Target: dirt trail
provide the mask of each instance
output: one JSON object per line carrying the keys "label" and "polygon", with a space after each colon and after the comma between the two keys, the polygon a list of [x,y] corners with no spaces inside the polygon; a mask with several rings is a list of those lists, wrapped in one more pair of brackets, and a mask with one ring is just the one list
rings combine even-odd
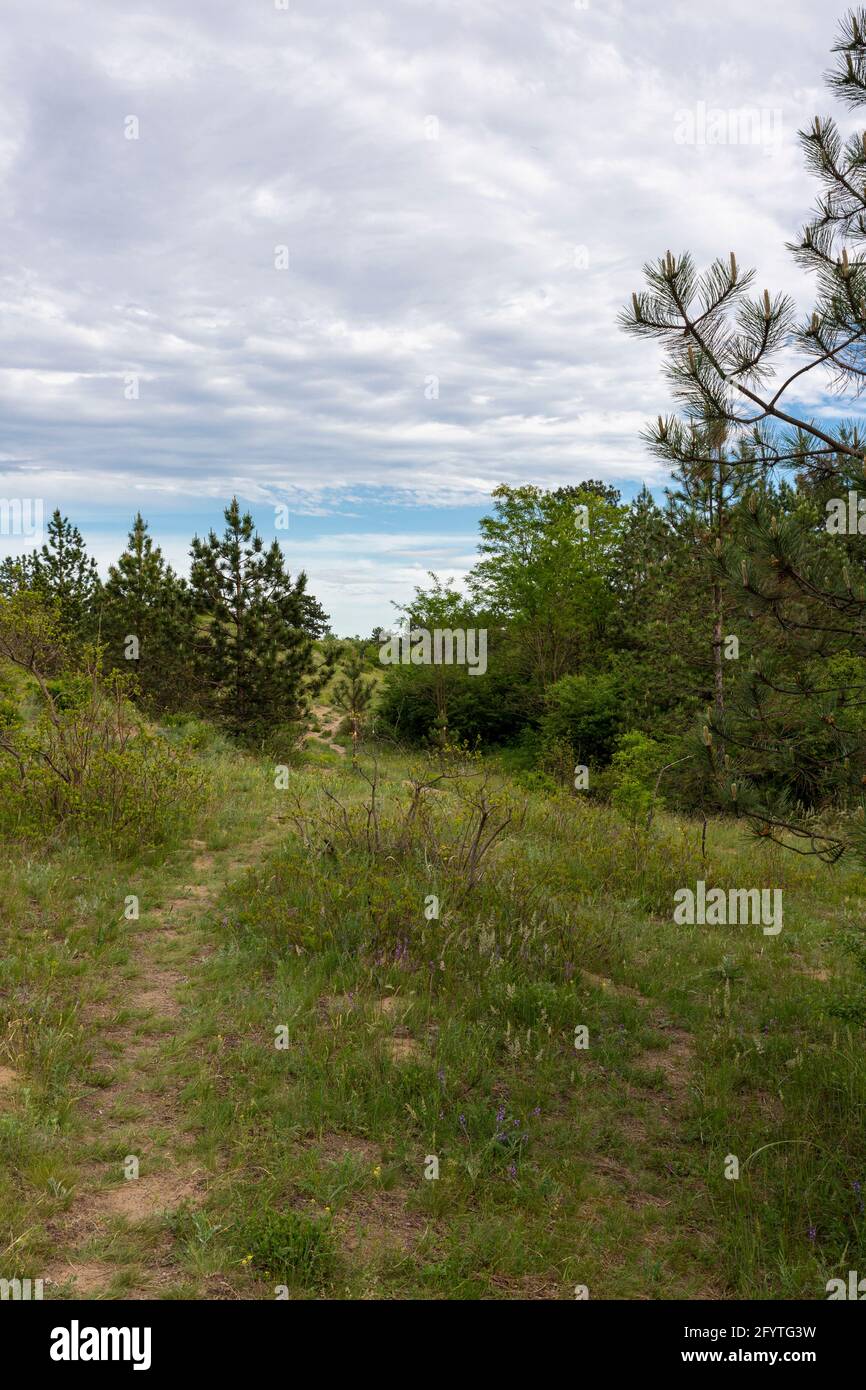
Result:
{"label": "dirt trail", "polygon": [[[581,972],[586,983],[602,992],[630,1000],[641,1007],[646,1022],[665,1039],[662,1044],[643,1049],[633,1060],[639,1075],[654,1074],[661,1077],[660,1084],[649,1086],[650,1077],[629,1084],[613,1119],[620,1137],[612,1152],[593,1154],[592,1167],[608,1190],[607,1201],[623,1201],[630,1209],[647,1213],[644,1234],[645,1247],[658,1256],[671,1238],[660,1218],[675,1199],[665,1191],[665,1181],[649,1183],[649,1175],[667,1172],[669,1183],[679,1182],[675,1175],[678,1155],[682,1145],[681,1133],[695,1082],[695,1042],[691,1034],[674,1023],[664,1009],[635,988],[585,970]],[[724,1291],[711,1276],[702,1275],[701,1298],[723,1298]],[[690,1234],[696,1246],[706,1239],[697,1229]],[[599,1202],[598,1195],[590,1201],[590,1208]]]}
{"label": "dirt trail", "polygon": [[[49,1297],[101,1297],[122,1266],[96,1257],[107,1238],[123,1239],[124,1222],[136,1225],[203,1200],[213,1175],[196,1162],[192,1151],[195,1140],[181,1096],[194,1046],[184,1040],[184,1008],[192,977],[213,948],[213,936],[201,922],[226,881],[256,861],[267,845],[261,841],[247,858],[235,858],[230,850],[204,854],[203,842],[192,841],[195,859],[171,895],[152,905],[140,902],[141,920],[124,923],[132,966],[118,967],[100,982],[100,997],[84,1008],[95,1038],[88,1086],[79,1099],[79,1113],[85,1124],[84,1144],[94,1157],[79,1170],[67,1210],[49,1227],[59,1254],[44,1274]],[[172,1265],[171,1240],[155,1235],[148,1246],[148,1274],[132,1288],[124,1283],[123,1294],[135,1298],[153,1297],[160,1285],[178,1277]],[[272,827],[268,842],[279,833]]]}
{"label": "dirt trail", "polygon": [[321,726],[321,731],[310,730],[303,737],[303,742],[314,740],[323,744],[344,758],[346,754],[346,749],[333,741],[344,715],[330,707],[322,705],[316,705],[311,709]]}
{"label": "dirt trail", "polygon": [[633,999],[645,1007],[651,1025],[665,1037],[667,1046],[645,1050],[636,1060],[641,1069],[661,1072],[665,1081],[666,1108],[671,1112],[680,1111],[686,1103],[693,1061],[694,1043],[690,1034],[672,1023],[669,1018],[638,990],[584,970],[582,974],[587,982],[606,992]]}

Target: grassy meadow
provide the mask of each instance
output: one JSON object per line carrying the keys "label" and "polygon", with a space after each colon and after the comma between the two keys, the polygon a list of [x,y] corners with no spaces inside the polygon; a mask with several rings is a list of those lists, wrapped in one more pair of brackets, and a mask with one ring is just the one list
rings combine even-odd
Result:
{"label": "grassy meadow", "polygon": [[[156,849],[95,849],[86,833],[8,841],[0,873],[4,946],[0,968],[0,1277],[44,1278],[46,1298],[275,1299],[824,1299],[826,1280],[864,1265],[865,1073],[861,1023],[847,1001],[859,991],[855,945],[864,905],[861,874],[803,859],[747,837],[733,820],[702,822],[659,813],[648,831],[581,793],[523,787],[491,759],[413,756],[385,745],[363,747],[355,767],[337,712],[322,705],[307,741],[267,758],[240,751],[203,723],[175,721],[155,735],[194,758],[199,792]],[[782,888],[785,928],[773,938],[756,926],[675,926],[673,893],[702,879],[709,885]]]}

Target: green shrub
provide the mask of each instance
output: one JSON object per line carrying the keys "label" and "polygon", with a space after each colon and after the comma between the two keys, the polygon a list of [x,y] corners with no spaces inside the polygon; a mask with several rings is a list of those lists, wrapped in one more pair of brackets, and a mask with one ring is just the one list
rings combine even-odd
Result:
{"label": "green shrub", "polygon": [[[647,819],[654,804],[654,786],[661,763],[661,750],[654,740],[639,732],[634,731],[621,735],[611,761],[612,789],[611,798],[612,806],[633,826]],[[661,807],[661,798],[655,798],[655,806]]]}
{"label": "green shrub", "polygon": [[240,1229],[239,1237],[244,1249],[243,1260],[266,1278],[281,1283],[319,1292],[329,1284],[334,1275],[337,1263],[335,1242],[329,1219],[291,1210],[284,1211],[265,1208],[255,1212]]}
{"label": "green shrub", "polygon": [[22,779],[7,765],[0,770],[0,826],[6,833],[42,837],[62,829],[123,855],[175,841],[189,828],[204,791],[204,780],[187,753],[142,730],[122,747],[103,747],[93,750],[83,776],[73,784],[67,784],[35,760],[29,763]]}
{"label": "green shrub", "polygon": [[272,758],[277,762],[291,766],[300,766],[303,761],[303,751],[300,744],[303,727],[301,721],[288,721],[275,724],[264,733],[256,744],[256,750],[266,757]]}
{"label": "green shrub", "polygon": [[184,749],[174,749],[164,740],[140,728],[137,736],[122,749],[103,748],[97,753],[81,793],[82,814],[79,819],[80,827],[111,847],[115,853],[175,842],[189,829],[205,792],[205,783],[201,772]]}
{"label": "green shrub", "polygon": [[14,699],[2,697],[0,701],[0,730],[9,731],[21,725],[22,717],[18,704]]}
{"label": "green shrub", "polygon": [[41,837],[63,830],[105,846],[121,856],[177,839],[189,825],[206,789],[189,747],[175,745],[148,730],[125,699],[120,685],[106,689],[89,679],[67,678],[52,683],[38,713],[28,722],[13,708],[0,717],[0,828],[8,834]]}
{"label": "green shrub", "polygon": [[513,779],[518,786],[527,791],[541,793],[545,795],[554,795],[559,792],[560,786],[555,777],[546,771],[538,769],[532,770],[519,770],[513,774]]}
{"label": "green shrub", "polygon": [[829,1006],[829,1013],[859,1027],[866,1025],[866,930],[859,924],[852,927],[847,927],[838,933],[837,940],[843,952],[853,963],[858,977],[849,985],[838,991]]}
{"label": "green shrub", "polygon": [[197,753],[222,745],[224,741],[220,732],[210,723],[195,716],[184,715],[180,716],[166,716],[161,722],[164,736],[170,741]]}
{"label": "green shrub", "polygon": [[46,687],[53,699],[57,709],[61,711],[81,709],[92,695],[92,680],[85,674],[75,673],[46,681]]}
{"label": "green shrub", "polygon": [[408,742],[436,741],[433,732],[444,710],[450,740],[488,747],[501,745],[517,737],[530,715],[530,694],[525,680],[508,665],[497,661],[497,648],[494,640],[488,654],[488,671],[482,676],[472,676],[464,667],[424,665],[394,665],[387,667],[379,704],[379,718],[383,726],[397,737]]}
{"label": "green shrub", "polygon": [[620,697],[616,678],[606,672],[592,675],[571,675],[564,677],[548,689],[546,697],[546,709],[541,724],[544,743],[549,746],[566,742],[583,763],[605,763],[610,756],[619,724]]}

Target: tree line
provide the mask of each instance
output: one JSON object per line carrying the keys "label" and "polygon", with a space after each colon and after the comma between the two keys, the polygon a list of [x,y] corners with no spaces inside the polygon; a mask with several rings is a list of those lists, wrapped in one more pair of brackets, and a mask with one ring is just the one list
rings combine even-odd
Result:
{"label": "tree line", "polygon": [[102,582],[78,528],[56,510],[50,519],[44,544],[29,554],[5,559],[0,568],[0,595],[21,605],[26,597],[52,611],[69,649],[99,648],[100,669],[126,672],[139,702],[152,713],[198,712],[215,719],[233,734],[253,738],[301,717],[307,699],[329,675],[328,663],[315,661],[315,643],[327,630],[328,617],[308,590],[304,571],[292,579],[277,541],[266,546],[235,497],[224,513],[225,531],[192,538],[190,580],[177,575],[153,540],[143,516],[136,514],[125,549]]}
{"label": "tree line", "polygon": [[[820,634],[806,653],[798,642],[776,641],[772,653],[775,675],[769,684],[767,626],[775,620],[743,581],[740,556],[755,574],[762,561],[755,540],[757,518],[769,514],[811,572],[848,569],[850,582],[866,583],[863,555],[855,537],[838,537],[826,527],[826,504],[834,484],[797,477],[775,479],[744,449],[739,459],[681,460],[660,503],[645,488],[627,504],[611,486],[594,481],[550,491],[531,486],[497,488],[492,513],[480,522],[479,561],[469,574],[465,593],[435,576],[404,609],[405,621],[417,628],[487,627],[488,669],[483,680],[454,665],[388,667],[381,705],[385,721],[411,739],[436,738],[504,748],[512,768],[570,783],[576,763],[603,775],[589,780],[605,788],[603,771],[629,750],[650,776],[667,767],[662,790],[686,809],[748,808],[750,795],[811,822],[832,804],[849,807],[859,801],[865,769],[864,654],[843,630]],[[845,748],[844,784],[832,751]],[[714,730],[732,731],[722,752]],[[760,691],[762,728],[751,710]],[[770,819],[756,813],[753,819],[762,832]]]}

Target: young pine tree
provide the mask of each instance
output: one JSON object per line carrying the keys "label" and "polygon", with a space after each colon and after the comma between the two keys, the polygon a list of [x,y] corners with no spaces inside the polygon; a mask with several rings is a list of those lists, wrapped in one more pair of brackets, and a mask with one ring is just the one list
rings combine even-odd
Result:
{"label": "young pine tree", "polygon": [[224,512],[226,527],[222,538],[212,530],[204,541],[195,536],[192,542],[191,589],[196,606],[204,621],[199,634],[199,653],[208,702],[213,712],[232,733],[257,738],[271,728],[300,718],[310,694],[321,687],[330,672],[325,664],[316,671],[312,643],[327,621],[316,601],[306,593],[306,576],[302,571],[293,581],[286,570],[281,549],[275,540],[266,550],[249,514],[241,514],[236,497]]}
{"label": "young pine tree", "polygon": [[160,711],[175,711],[193,708],[195,701],[194,665],[196,634],[196,615],[188,587],[165,562],[161,552],[148,533],[148,526],[139,512],[134,519],[127,546],[115,565],[111,565],[103,591],[102,630],[109,664],[134,673],[140,697],[149,708]]}
{"label": "young pine tree", "polygon": [[22,555],[17,557],[5,557],[0,566],[0,597],[9,598],[21,591],[33,589],[33,555]]}
{"label": "young pine tree", "polygon": [[58,613],[61,626],[68,635],[83,639],[95,637],[98,625],[101,587],[94,559],[88,557],[81,532],[55,509],[47,528],[47,540],[38,551],[12,559],[7,557],[0,568],[0,593],[8,597],[19,591],[27,590],[35,593]]}
{"label": "young pine tree", "polygon": [[365,675],[366,667],[363,651],[353,648],[344,663],[341,674],[333,687],[332,695],[333,703],[348,717],[352,740],[352,760],[354,765],[357,759],[357,747],[371,706],[376,684],[375,678]]}
{"label": "young pine tree", "polygon": [[701,628],[701,653],[705,660],[715,718],[724,717],[726,674],[737,669],[729,667],[724,651],[726,635],[745,641],[745,631],[726,634],[726,587],[719,572],[718,558],[732,539],[739,500],[760,478],[747,445],[741,443],[734,457],[726,447],[726,432],[719,424],[705,426],[696,424],[678,432],[676,442],[668,438],[668,459],[676,452],[674,471],[675,487],[668,490],[669,513],[676,528],[687,538],[692,550],[691,580],[697,602],[706,616]]}

